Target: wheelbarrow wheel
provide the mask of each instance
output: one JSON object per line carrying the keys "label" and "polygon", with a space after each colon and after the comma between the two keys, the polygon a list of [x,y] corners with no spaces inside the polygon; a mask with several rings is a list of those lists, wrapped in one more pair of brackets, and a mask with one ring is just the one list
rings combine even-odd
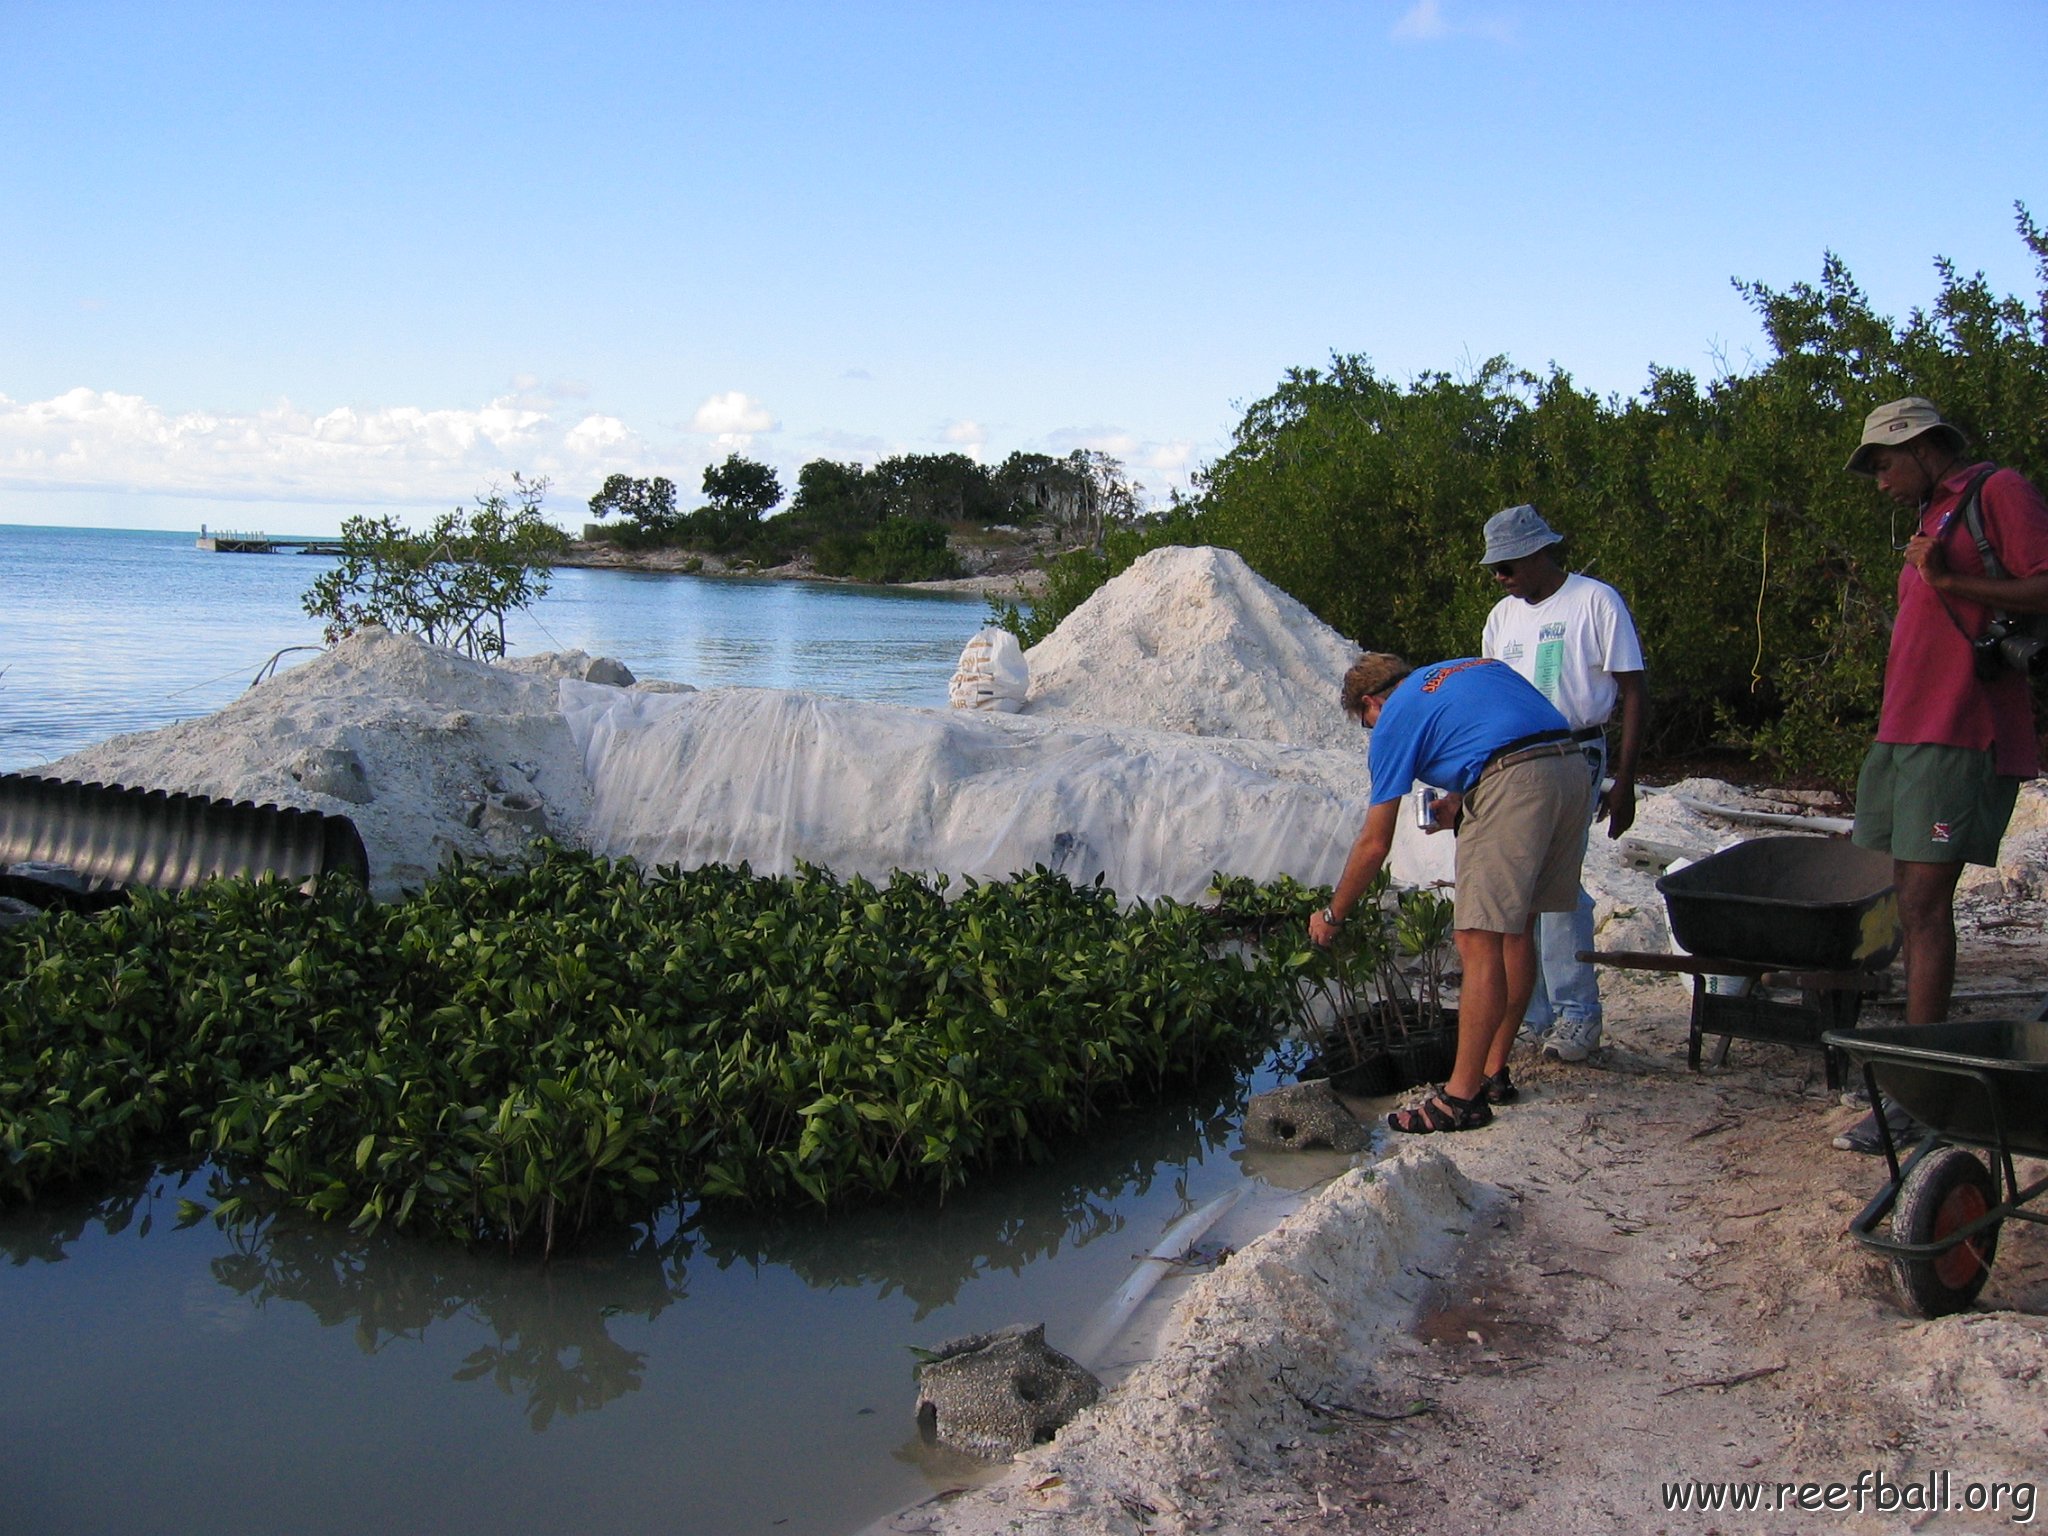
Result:
{"label": "wheelbarrow wheel", "polygon": [[[1904,1182],[1892,1216],[1892,1236],[1897,1241],[1918,1245],[1938,1243],[1985,1214],[1996,1201],[1996,1186],[1984,1163],[1965,1149],[1948,1146],[1927,1156]],[[1929,1319],[1967,1309],[1985,1286],[1996,1252],[2000,1224],[1994,1224],[1937,1256],[1894,1256],[1892,1263],[1896,1287],[1906,1306]]]}

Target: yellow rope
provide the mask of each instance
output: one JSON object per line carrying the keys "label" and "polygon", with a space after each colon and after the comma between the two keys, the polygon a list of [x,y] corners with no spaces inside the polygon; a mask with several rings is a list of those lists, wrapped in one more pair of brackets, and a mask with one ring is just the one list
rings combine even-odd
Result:
{"label": "yellow rope", "polygon": [[1756,614],[1757,650],[1752,665],[1752,676],[1751,691],[1756,692],[1763,680],[1760,668],[1764,647],[1763,623],[1765,596],[1768,578],[1768,516],[1763,527],[1762,558]]}

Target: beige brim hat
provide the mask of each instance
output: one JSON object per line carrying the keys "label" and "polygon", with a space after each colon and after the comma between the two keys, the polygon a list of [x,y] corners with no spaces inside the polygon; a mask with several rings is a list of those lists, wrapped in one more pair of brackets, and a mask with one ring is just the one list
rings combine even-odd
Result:
{"label": "beige brim hat", "polygon": [[1875,450],[1881,447],[1900,446],[1933,432],[1944,433],[1957,452],[1967,447],[1969,442],[1961,431],[1944,420],[1932,402],[1922,397],[1906,397],[1878,407],[1867,416],[1861,440],[1845,466],[1850,473],[1867,476],[1874,473],[1871,464]]}

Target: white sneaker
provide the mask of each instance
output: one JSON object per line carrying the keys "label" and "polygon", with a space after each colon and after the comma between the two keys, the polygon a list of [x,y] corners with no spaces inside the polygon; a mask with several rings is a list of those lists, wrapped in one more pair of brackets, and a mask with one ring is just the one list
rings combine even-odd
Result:
{"label": "white sneaker", "polygon": [[1570,1063],[1584,1062],[1600,1043],[1602,1028],[1601,1020],[1566,1016],[1557,1019],[1543,1042],[1542,1054],[1547,1059]]}

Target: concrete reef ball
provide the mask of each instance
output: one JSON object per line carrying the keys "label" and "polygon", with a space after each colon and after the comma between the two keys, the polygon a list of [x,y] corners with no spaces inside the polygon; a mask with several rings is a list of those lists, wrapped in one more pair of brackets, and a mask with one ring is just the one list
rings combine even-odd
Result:
{"label": "concrete reef ball", "polygon": [[1021,1324],[948,1342],[919,1372],[917,1414],[920,1433],[928,1441],[988,1459],[1006,1459],[1035,1444],[1049,1441],[1075,1414],[1096,1402],[1101,1392],[1098,1379],[1070,1358],[1045,1344],[1043,1323],[1026,1327]]}
{"label": "concrete reef ball", "polygon": [[1247,1146],[1275,1150],[1324,1150],[1347,1154],[1368,1148],[1371,1134],[1342,1104],[1326,1079],[1313,1079],[1277,1088],[1254,1098],[1247,1107],[1242,1131]]}
{"label": "concrete reef ball", "polygon": [[358,754],[349,746],[308,748],[287,766],[287,772],[309,792],[324,795],[358,805],[368,804],[374,799],[365,768]]}

